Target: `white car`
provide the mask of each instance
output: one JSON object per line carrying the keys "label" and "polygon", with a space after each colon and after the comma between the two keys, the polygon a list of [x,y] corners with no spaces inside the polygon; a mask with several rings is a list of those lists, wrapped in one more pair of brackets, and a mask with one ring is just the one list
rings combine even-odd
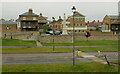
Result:
{"label": "white car", "polygon": [[[63,33],[60,31],[54,31],[54,35],[59,35]],[[53,31],[47,31],[46,34],[48,34],[53,35]]]}

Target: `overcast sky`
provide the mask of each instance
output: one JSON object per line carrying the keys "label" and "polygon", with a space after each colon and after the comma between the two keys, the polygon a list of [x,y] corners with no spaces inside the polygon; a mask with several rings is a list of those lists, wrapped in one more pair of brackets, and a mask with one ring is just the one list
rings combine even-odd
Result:
{"label": "overcast sky", "polygon": [[58,16],[62,16],[62,18],[65,12],[67,16],[72,14],[72,10],[71,9],[73,5],[75,6],[78,12],[86,16],[86,21],[98,20],[102,21],[104,16],[107,15],[118,15],[118,2],[10,2],[10,3],[5,2],[3,3],[2,4],[2,18],[9,20],[10,19],[17,19],[19,14],[21,14],[28,11],[29,8],[32,8],[34,13],[38,14],[42,13],[44,15],[42,16],[48,17],[48,20],[51,20],[53,16],[57,19],[58,19]]}

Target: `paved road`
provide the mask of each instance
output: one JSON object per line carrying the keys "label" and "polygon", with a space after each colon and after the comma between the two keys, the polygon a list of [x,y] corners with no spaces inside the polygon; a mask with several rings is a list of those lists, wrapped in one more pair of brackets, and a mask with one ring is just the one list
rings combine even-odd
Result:
{"label": "paved road", "polygon": [[[72,53],[42,53],[38,54],[3,54],[2,56],[2,60],[3,64],[2,62],[3,65],[14,64],[49,64],[64,63],[72,63],[73,58],[72,57]],[[117,56],[118,58],[118,52],[101,52],[101,54],[106,54],[108,58],[109,61],[114,60],[118,60]],[[76,58],[76,61],[77,63],[82,62],[92,62],[94,61],[87,58]],[[97,55],[97,53],[95,52],[90,52],[88,53],[87,54]],[[104,60],[104,58],[102,57],[99,58]]]}
{"label": "paved road", "polygon": [[[42,47],[36,46],[0,46],[0,48],[52,48],[54,46],[40,46]],[[120,48],[120,45],[97,45],[95,46],[74,46],[76,47],[113,47],[117,46],[118,47],[119,46]],[[73,46],[55,46],[55,48],[72,48]]]}

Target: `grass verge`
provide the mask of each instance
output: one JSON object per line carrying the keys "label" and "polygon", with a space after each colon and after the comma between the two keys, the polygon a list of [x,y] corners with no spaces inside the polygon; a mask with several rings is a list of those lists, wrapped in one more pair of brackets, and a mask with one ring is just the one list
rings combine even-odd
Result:
{"label": "grass verge", "polygon": [[[99,45],[118,45],[118,41],[112,40],[106,40],[102,41],[75,41],[75,46],[86,46]],[[55,46],[72,46],[74,44],[70,43],[54,43]],[[44,46],[52,46],[54,44],[52,43],[45,43],[42,42],[40,43]]]}
{"label": "grass verge", "polygon": [[2,71],[5,72],[118,72],[118,67],[115,67],[102,64],[93,62],[94,63],[76,63],[76,66],[74,67],[73,68],[72,64],[43,64],[29,65],[3,65],[2,67]]}
{"label": "grass verge", "polygon": [[2,48],[2,53],[42,53],[49,52],[47,53],[51,52],[71,52],[73,51],[69,48],[55,48],[55,51],[52,50],[54,49],[50,48]]}
{"label": "grass verge", "polygon": [[4,39],[3,37],[2,42],[2,46],[37,46],[36,41],[32,40],[25,40],[13,39]]}
{"label": "grass verge", "polygon": [[83,52],[91,52],[104,51],[118,51],[118,47],[80,47],[76,49]]}

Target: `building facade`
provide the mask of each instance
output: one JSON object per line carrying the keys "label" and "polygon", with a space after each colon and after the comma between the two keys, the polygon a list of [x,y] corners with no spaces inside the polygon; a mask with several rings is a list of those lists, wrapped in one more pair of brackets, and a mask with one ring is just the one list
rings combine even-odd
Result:
{"label": "building facade", "polygon": [[38,17],[40,16],[32,12],[34,11],[31,9],[29,9],[29,11],[24,13],[18,16],[20,17],[17,19],[17,24],[18,28],[22,29],[20,30],[23,31],[34,31],[38,30]]}
{"label": "building facade", "polygon": [[[120,17],[117,15],[113,16],[115,15],[106,15],[103,20],[102,31],[103,32],[111,32],[111,29],[113,29],[115,25],[120,24]],[[116,36],[116,32],[112,32],[115,34]],[[116,30],[118,29],[117,27]]]}
{"label": "building facade", "polygon": [[62,31],[62,23],[63,19],[62,21],[61,17],[60,15],[58,20],[55,20],[55,17],[52,22],[51,21],[49,25],[52,30],[57,31]]}
{"label": "building facade", "polygon": [[[68,17],[67,20],[65,15],[64,13],[63,27],[63,31],[66,31],[64,32],[62,33],[64,34],[65,32],[65,34],[73,33],[73,24],[75,27],[75,33],[80,34],[84,34],[87,29],[87,27],[85,21],[85,16],[76,11],[75,12],[74,17],[73,19],[73,15]],[[66,33],[66,32],[67,32],[68,33]]]}
{"label": "building facade", "polygon": [[43,25],[47,24],[48,20],[47,22],[47,17],[42,16],[42,13],[40,13],[40,15],[38,19],[38,25],[39,29],[42,29],[43,27]]}
{"label": "building facade", "polygon": [[0,23],[0,27],[2,32],[7,32],[18,31],[17,27],[17,23],[16,22],[8,21],[3,20],[5,21],[1,20]]}

